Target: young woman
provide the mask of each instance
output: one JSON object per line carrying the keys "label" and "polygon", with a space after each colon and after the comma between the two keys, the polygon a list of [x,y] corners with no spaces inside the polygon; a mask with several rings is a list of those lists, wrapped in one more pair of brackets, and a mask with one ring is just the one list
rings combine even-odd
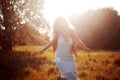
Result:
{"label": "young woman", "polygon": [[63,80],[79,80],[79,78],[78,78],[76,70],[76,66],[75,62],[74,57],[73,55],[77,56],[76,51],[76,46],[81,48],[85,50],[86,52],[90,52],[90,49],[87,47],[86,46],[77,36],[74,31],[74,29],[73,31],[70,27],[70,25],[69,21],[62,17],[58,17],[54,22],[53,27],[53,37],[52,41],[47,44],[40,52],[40,54],[42,54],[51,46],[53,46],[53,50],[56,54],[55,55],[55,61],[57,65],[59,70],[64,77],[58,77],[58,79]]}

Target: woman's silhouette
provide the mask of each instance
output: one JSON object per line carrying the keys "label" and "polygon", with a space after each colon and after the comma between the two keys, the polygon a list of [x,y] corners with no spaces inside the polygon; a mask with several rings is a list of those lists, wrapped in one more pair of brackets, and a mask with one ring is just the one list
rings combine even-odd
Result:
{"label": "woman's silhouette", "polygon": [[79,80],[78,75],[77,77],[76,66],[75,62],[74,57],[73,55],[77,56],[76,51],[76,46],[81,48],[85,50],[86,52],[90,52],[90,49],[86,47],[86,45],[78,38],[73,29],[70,28],[70,24],[68,20],[62,17],[58,17],[54,22],[53,27],[53,37],[52,41],[47,44],[40,52],[41,54],[45,52],[50,46],[53,46],[53,50],[56,54],[55,55],[55,61],[61,74],[63,75],[56,78],[60,80]]}

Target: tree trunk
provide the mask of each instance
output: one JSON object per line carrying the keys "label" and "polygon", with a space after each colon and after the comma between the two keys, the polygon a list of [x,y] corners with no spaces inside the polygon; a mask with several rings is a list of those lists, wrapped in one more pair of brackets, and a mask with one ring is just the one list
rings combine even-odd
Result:
{"label": "tree trunk", "polygon": [[10,0],[1,0],[2,7],[2,11],[4,23],[3,24],[5,25],[3,25],[5,28],[3,38],[2,49],[5,50],[12,50],[12,26],[10,22],[12,20],[11,17],[12,16],[10,6]]}

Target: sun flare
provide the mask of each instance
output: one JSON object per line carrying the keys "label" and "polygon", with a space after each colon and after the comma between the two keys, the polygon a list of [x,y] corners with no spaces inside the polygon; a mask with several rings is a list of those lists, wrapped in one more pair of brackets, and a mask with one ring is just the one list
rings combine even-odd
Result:
{"label": "sun flare", "polygon": [[85,7],[83,8],[82,6],[84,5],[80,2],[82,1],[84,4],[85,2],[81,0],[47,0],[45,1],[44,10],[44,14],[49,20],[50,21],[54,20],[57,16],[61,16],[66,17],[72,15],[74,15],[80,13],[80,14],[86,11],[88,9]]}
{"label": "sun flare", "polygon": [[119,0],[113,0],[115,1],[111,0],[45,0],[44,8],[43,13],[44,13],[44,17],[48,19],[49,22],[55,21],[53,20],[58,16],[60,16],[67,17],[71,15],[82,14],[88,10],[91,9],[95,9],[105,7],[112,7],[117,10],[119,10],[119,6],[120,7],[118,3],[120,2]]}

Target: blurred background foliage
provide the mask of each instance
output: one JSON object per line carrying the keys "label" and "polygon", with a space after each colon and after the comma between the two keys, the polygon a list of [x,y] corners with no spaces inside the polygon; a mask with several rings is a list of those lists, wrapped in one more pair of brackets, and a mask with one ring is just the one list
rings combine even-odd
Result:
{"label": "blurred background foliage", "polygon": [[119,37],[120,33],[120,16],[119,16],[117,11],[112,8],[100,8],[96,10],[90,10],[86,12],[86,13],[81,16],[81,15],[74,16],[70,18],[70,20],[72,23],[76,28],[76,30],[81,40],[87,45],[93,49],[102,50],[100,49],[105,50],[120,50],[120,35]]}
{"label": "blurred background foliage", "polygon": [[[19,45],[42,45],[46,44],[49,40],[48,33],[49,35],[50,27],[49,22],[43,17],[42,8],[43,10],[44,0],[39,0],[35,1],[31,0],[1,0],[0,3],[0,46],[2,46],[2,49],[9,50],[13,49],[12,48],[12,46]],[[70,22],[75,26],[76,30],[77,33],[80,39],[88,46],[93,49],[98,50],[102,50],[100,49],[107,50],[120,50],[120,16],[119,16],[117,11],[112,8],[98,8],[100,9],[92,10],[92,9],[86,12],[82,15],[74,15],[69,17]]]}
{"label": "blurred background foliage", "polygon": [[42,30],[49,28],[49,26],[48,24],[43,17],[42,11],[41,11],[43,7],[44,1],[45,0],[39,0],[35,1],[31,0],[1,0],[0,3],[0,45],[1,45],[3,49],[7,50],[11,50],[13,45],[27,45],[27,44],[31,45],[35,44],[34,45],[38,44],[37,45],[45,44],[47,40],[45,39],[48,38],[46,35],[42,38],[42,35],[38,33],[37,29],[38,31],[41,27],[41,31]]}

